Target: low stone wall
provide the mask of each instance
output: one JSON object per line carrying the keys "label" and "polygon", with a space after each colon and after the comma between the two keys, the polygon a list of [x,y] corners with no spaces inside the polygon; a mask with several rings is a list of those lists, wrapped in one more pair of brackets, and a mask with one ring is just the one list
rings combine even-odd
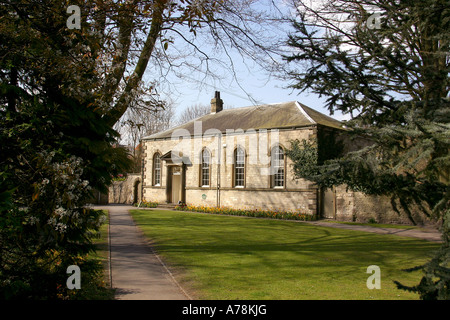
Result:
{"label": "low stone wall", "polygon": [[[399,203],[397,203],[397,207],[401,213],[396,212],[391,205],[390,198],[386,196],[378,196],[366,195],[360,192],[346,191],[345,186],[340,186],[336,188],[336,220],[343,221],[349,221],[367,223],[365,222],[374,221],[378,223],[411,224],[412,223],[407,214],[401,207]],[[412,210],[412,217],[417,224],[426,225],[432,223],[417,207]]]}
{"label": "low stone wall", "polygon": [[122,181],[114,181],[112,185],[109,188],[108,202],[111,204],[132,204],[140,201],[141,197],[141,174],[128,174],[127,178]]}

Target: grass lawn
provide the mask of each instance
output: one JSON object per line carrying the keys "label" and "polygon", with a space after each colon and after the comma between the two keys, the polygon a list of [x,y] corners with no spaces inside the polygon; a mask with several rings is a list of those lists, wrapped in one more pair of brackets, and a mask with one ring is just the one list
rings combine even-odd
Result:
{"label": "grass lawn", "polygon": [[383,228],[404,229],[409,229],[407,230],[415,229],[419,229],[422,227],[409,225],[391,224],[387,224],[371,223],[367,223],[347,222],[343,221],[327,220],[323,220],[323,222],[332,223],[342,224],[351,225],[367,226],[379,228]]}
{"label": "grass lawn", "polygon": [[108,236],[109,226],[109,218],[107,210],[103,210],[104,214],[105,214],[107,219],[106,220],[101,226],[99,232],[100,232],[100,236],[99,238],[94,240],[95,248],[96,246],[96,251],[90,254],[90,258],[100,260],[105,266],[106,269],[107,267],[109,256]]}
{"label": "grass lawn", "polygon": [[[114,299],[114,290],[110,288],[109,277],[109,246],[108,241],[109,221],[107,219],[100,229],[100,237],[94,241],[96,251],[89,254],[88,259],[97,263],[99,262],[103,265],[103,270],[102,274],[96,275],[92,274],[85,276],[88,279],[82,279],[82,285],[81,285],[83,292],[81,295],[81,299],[88,300],[110,300]],[[107,211],[104,211],[104,212],[108,218]],[[82,274],[83,276],[83,269]]]}
{"label": "grass lawn", "polygon": [[[433,250],[439,247],[438,244],[410,238],[314,226],[300,222],[286,221],[161,210],[131,210],[134,220],[147,237],[153,241],[157,251],[172,269],[181,283],[195,299],[267,299],[274,300],[321,299],[418,299],[418,295],[397,289],[392,280],[397,280],[406,285],[417,284],[421,277],[421,272],[407,273],[400,270],[418,265],[428,260]],[[366,282],[371,274],[365,273],[369,265],[378,265],[381,271],[381,289],[367,289]]]}

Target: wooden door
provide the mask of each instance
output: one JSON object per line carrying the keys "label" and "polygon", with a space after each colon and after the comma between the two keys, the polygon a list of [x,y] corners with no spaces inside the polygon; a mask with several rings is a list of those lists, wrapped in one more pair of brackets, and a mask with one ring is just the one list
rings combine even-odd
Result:
{"label": "wooden door", "polygon": [[177,172],[175,172],[172,176],[172,193],[171,197],[172,203],[178,203],[181,199],[181,174]]}

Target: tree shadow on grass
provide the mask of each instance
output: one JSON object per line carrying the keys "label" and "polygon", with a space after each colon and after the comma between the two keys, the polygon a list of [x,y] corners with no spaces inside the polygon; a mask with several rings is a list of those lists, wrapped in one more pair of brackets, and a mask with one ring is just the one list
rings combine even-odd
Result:
{"label": "tree shadow on grass", "polygon": [[273,220],[234,217],[186,215],[153,215],[148,219],[138,219],[138,224],[149,237],[156,240],[155,249],[164,256],[173,267],[203,273],[206,286],[216,287],[218,282],[222,282],[226,287],[230,277],[256,287],[267,286],[266,281],[273,281],[293,283],[315,279],[319,282],[335,281],[338,273],[342,279],[353,279],[357,273],[363,287],[367,278],[366,268],[371,265],[381,266],[384,275],[399,274],[405,268],[415,266],[419,260],[424,261],[438,248],[437,244],[418,239],[315,226],[308,224]]}

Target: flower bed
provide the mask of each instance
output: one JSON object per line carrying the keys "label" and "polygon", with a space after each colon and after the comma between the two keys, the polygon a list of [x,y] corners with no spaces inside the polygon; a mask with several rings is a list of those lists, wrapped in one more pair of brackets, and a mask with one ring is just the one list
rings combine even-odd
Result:
{"label": "flower bed", "polygon": [[147,201],[145,200],[140,203],[135,203],[134,206],[144,207],[149,208],[156,208],[158,206],[158,202],[154,201]]}
{"label": "flower bed", "polygon": [[317,220],[315,215],[306,214],[298,211],[286,211],[264,210],[255,209],[251,210],[245,209],[236,209],[225,207],[216,207],[198,206],[182,204],[175,207],[175,210],[185,211],[189,211],[207,213],[229,215],[245,216],[250,217],[270,218],[275,219],[308,221]]}

